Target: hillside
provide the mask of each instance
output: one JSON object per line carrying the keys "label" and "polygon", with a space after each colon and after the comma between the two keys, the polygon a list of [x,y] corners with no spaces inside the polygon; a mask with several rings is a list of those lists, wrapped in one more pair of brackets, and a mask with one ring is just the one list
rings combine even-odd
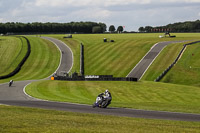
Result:
{"label": "hillside", "polygon": [[27,51],[27,43],[25,39],[21,37],[8,37],[4,36],[3,38],[1,35],[0,40],[0,72],[0,76],[3,76],[8,74],[12,72],[17,67],[24,57]]}
{"label": "hillside", "polygon": [[[177,38],[163,38],[161,39],[157,36],[161,35],[157,33],[158,34],[75,34],[74,33],[73,38],[64,38],[63,39],[64,35],[51,35],[51,37],[54,37],[61,40],[71,47],[71,48],[74,53],[74,66],[72,72],[77,71],[75,72],[79,72],[80,68],[79,67],[79,56],[80,52],[79,48],[80,43],[83,43],[85,47],[85,74],[88,75],[113,75],[117,77],[125,77],[140,60],[149,50],[152,46],[158,42],[163,41],[181,40],[188,39],[192,39],[196,38],[196,34],[189,37],[185,37],[185,36],[180,34]],[[107,38],[109,40],[114,40],[114,42],[103,42],[103,38]]]}
{"label": "hillside", "polygon": [[[74,54],[74,64],[72,72],[79,72],[80,68],[79,69],[80,61],[79,59],[80,51],[79,47],[80,43],[83,43],[85,47],[85,75],[113,75],[117,77],[123,77],[127,75],[132,69],[149,50],[152,46],[158,42],[164,41],[183,40],[194,40],[199,38],[199,34],[181,34],[176,33],[177,38],[159,38],[158,36],[163,33],[146,34],[142,34],[74,34],[72,38],[62,38],[66,35],[52,35],[50,36],[61,40],[71,47]],[[182,47],[183,43],[181,44],[172,44],[167,47],[159,54],[164,56],[159,56],[160,60],[155,64],[156,67],[161,67],[153,70],[147,71],[148,76],[144,75],[144,80],[149,80],[153,81],[163,70],[167,68],[169,64],[171,64],[176,57]],[[113,40],[116,42],[103,42],[103,38],[107,38],[109,40]],[[167,57],[162,57],[167,55],[171,55]],[[166,61],[164,62],[159,63],[159,61]],[[166,58],[166,60],[161,59]],[[154,75],[152,78],[152,73]],[[157,62],[157,60],[154,61]]]}
{"label": "hillside", "polygon": [[[181,58],[177,63],[167,74],[161,81],[162,82],[169,83],[180,84],[196,86],[200,86],[199,83],[199,78],[200,72],[199,74],[198,64],[200,64],[199,60],[198,58],[200,53],[198,49],[199,49],[200,45],[199,46],[200,43],[195,43],[197,44],[190,45],[189,44],[181,57]],[[174,61],[176,57],[179,53],[182,48],[184,43],[178,43],[176,44],[172,44],[165,48],[160,54],[147,71],[142,79],[143,80],[153,81],[173,62],[175,62]],[[189,37],[196,36],[196,40],[198,40],[199,33],[189,33],[185,34],[176,34],[181,36],[185,36],[187,35]],[[188,40],[190,38],[185,38],[185,40]],[[194,38],[193,42],[195,40]]]}
{"label": "hillside", "polygon": [[171,71],[162,79],[162,82],[171,83],[180,84],[191,85],[200,87],[200,58],[199,60],[200,54],[200,43],[196,43],[198,44],[188,45],[184,53],[181,58]]}
{"label": "hillside", "polygon": [[[59,64],[60,53],[56,46],[52,43],[48,41],[37,37],[33,37],[29,36],[30,37],[26,37],[29,39],[31,46],[31,53],[27,60],[24,64],[20,71],[14,76],[10,78],[4,80],[0,80],[0,83],[9,81],[9,79],[13,79],[14,81],[18,80],[22,80],[39,79],[45,78],[49,76],[53,73],[54,73],[57,68]],[[8,53],[3,56],[7,56]]]}

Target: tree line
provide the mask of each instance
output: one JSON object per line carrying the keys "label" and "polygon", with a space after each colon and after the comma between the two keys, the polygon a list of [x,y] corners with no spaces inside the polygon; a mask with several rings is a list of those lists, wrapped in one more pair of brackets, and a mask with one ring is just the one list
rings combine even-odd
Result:
{"label": "tree line", "polygon": [[137,30],[140,32],[167,32],[165,31],[172,32],[200,32],[200,20],[195,20],[197,21],[193,21],[179,22],[175,23],[166,25],[167,26],[159,26],[155,27],[149,26],[141,27]]}
{"label": "tree line", "polygon": [[58,32],[71,33],[76,33],[74,32],[81,33],[91,33],[95,32],[94,29],[95,27],[98,28],[98,32],[100,33],[104,33],[106,30],[106,24],[102,23],[90,22],[79,22],[61,23],[49,23],[51,22],[45,23],[38,22],[28,23],[12,22],[9,22],[5,23],[0,23],[0,34],[13,33],[54,33]]}
{"label": "tree line", "polygon": [[109,30],[110,33],[118,32],[119,33],[123,32],[124,28],[124,26],[118,26],[117,31],[114,25],[110,25]]}

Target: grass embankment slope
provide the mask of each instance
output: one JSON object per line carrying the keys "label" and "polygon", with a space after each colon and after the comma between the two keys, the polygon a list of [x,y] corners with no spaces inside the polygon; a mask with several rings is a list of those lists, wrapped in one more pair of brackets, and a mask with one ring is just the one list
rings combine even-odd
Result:
{"label": "grass embankment slope", "polygon": [[161,80],[162,82],[178,84],[182,84],[196,86],[200,87],[200,51],[200,43],[196,43],[198,44],[188,45],[184,53],[181,58],[171,71]]}
{"label": "grass embankment slope", "polygon": [[[40,38],[28,36],[27,38],[29,39],[31,46],[31,53],[29,57],[25,63],[22,67],[20,71],[14,76],[8,79],[2,80],[0,80],[0,83],[10,81],[8,80],[13,79],[14,81],[19,80],[25,80],[40,79],[45,78],[49,76],[53,73],[54,73],[57,68],[59,64],[60,53],[56,46],[52,43],[46,40]],[[7,56],[7,54],[2,55],[5,56]]]}
{"label": "grass embankment slope", "polygon": [[[140,60],[150,49],[152,46],[158,42],[163,41],[167,41],[176,40],[175,38],[158,38],[159,34],[75,34],[74,33],[73,38],[62,38],[66,35],[51,35],[51,37],[54,37],[61,40],[70,46],[70,47],[74,53],[74,63],[75,63],[73,67],[72,72],[76,71],[79,72],[80,68],[80,59],[79,61],[80,55],[80,51],[79,47],[80,43],[83,43],[85,47],[85,51],[84,55],[85,59],[85,75],[113,75],[116,77],[125,77]],[[104,43],[102,39],[106,38],[109,40],[114,40],[115,42],[114,43],[110,42]],[[185,38],[181,37],[177,40],[183,40]]]}
{"label": "grass embankment slope", "polygon": [[25,39],[21,37],[1,36],[0,39],[0,72],[0,76],[3,76],[8,74],[12,72],[18,65],[24,57],[27,51],[27,44]]}
{"label": "grass embankment slope", "polygon": [[[74,34],[72,38],[62,38],[66,35],[50,35],[62,41],[69,45],[72,50],[74,54],[74,63],[75,63],[73,67],[72,72],[79,72],[80,60],[79,61],[80,55],[80,51],[79,47],[80,43],[83,43],[85,47],[85,75],[113,75],[116,77],[125,77],[140,60],[149,50],[155,43],[163,41],[187,40],[194,40],[198,39],[199,34],[195,33],[185,34],[177,33],[175,38],[157,38],[162,33],[158,33],[154,34]],[[165,61],[161,66],[157,64],[154,66],[157,66],[156,70],[149,70],[150,73],[144,80],[151,80],[158,76],[176,57],[178,55],[179,51],[182,47],[183,43],[179,44],[171,44],[164,53],[161,53],[167,57]],[[105,43],[103,41],[104,37],[105,38],[116,41],[113,43],[109,42]],[[154,76],[149,76],[152,75],[152,71]],[[160,70],[157,69],[160,68]]]}
{"label": "grass embankment slope", "polygon": [[123,133],[131,133],[138,132],[142,133],[146,132],[150,133],[163,132],[161,133],[178,132],[176,133],[185,132],[199,132],[200,126],[198,122],[183,122],[173,121],[161,120],[139,119],[133,118],[119,117],[100,115],[89,114],[75,113],[47,110],[27,108],[18,107],[4,106],[0,105],[0,119],[1,117],[0,126],[0,132],[15,132],[13,133],[20,132],[18,133],[25,132],[30,132],[28,133],[37,132],[63,132],[67,133],[68,132],[72,133],[83,132],[91,133],[102,132],[109,132],[114,133],[118,132]]}
{"label": "grass embankment slope", "polygon": [[[200,64],[200,59],[199,61],[200,54],[199,49],[200,51],[200,43],[195,43],[197,44],[189,45],[186,48],[186,49],[180,59],[177,63],[167,74],[161,81],[161,82],[177,84],[189,85],[196,86],[200,87],[199,81],[200,77]],[[183,43],[177,44],[172,44],[165,48],[161,53],[150,67],[142,79],[143,80],[148,80],[153,81],[173,62],[183,47]],[[191,34],[180,34],[186,39],[184,40],[189,40],[192,38],[197,41],[200,35],[199,33],[193,34],[189,33]],[[185,36],[187,35],[188,37]]]}
{"label": "grass embankment slope", "polygon": [[173,63],[177,56],[180,52],[183,47],[183,44],[185,43],[178,43],[174,44],[171,44],[164,49],[155,60],[153,63],[146,72],[142,78],[142,80],[153,81],[166,69]]}

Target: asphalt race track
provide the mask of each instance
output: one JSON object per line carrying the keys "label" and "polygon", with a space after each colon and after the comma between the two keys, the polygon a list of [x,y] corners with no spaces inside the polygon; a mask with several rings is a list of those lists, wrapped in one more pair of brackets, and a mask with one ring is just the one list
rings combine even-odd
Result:
{"label": "asphalt race track", "polygon": [[73,53],[69,47],[64,43],[59,40],[53,38],[47,37],[41,37],[48,40],[55,44],[59,49],[62,55],[61,57],[60,64],[56,72],[58,74],[62,74],[64,72],[68,72],[66,73],[70,72],[71,68],[72,70],[73,62]]}
{"label": "asphalt race track", "polygon": [[132,70],[127,76],[128,77],[133,77],[138,79],[139,80],[140,80],[146,71],[153,62],[155,59],[164,48],[165,47],[169,44],[174,43],[183,42],[185,41],[169,41],[167,42],[161,42],[154,45],[150,50],[142,59]]}
{"label": "asphalt race track", "polygon": [[[31,80],[29,81],[20,81],[14,82],[14,83],[12,87],[8,87],[8,83],[0,84],[0,104],[19,106],[31,107],[38,108],[56,110],[75,112],[88,113],[119,116],[134,117],[138,118],[159,119],[173,120],[186,121],[200,121],[200,114],[177,113],[170,112],[154,111],[149,111],[133,109],[117,108],[109,108],[105,109],[97,108],[92,108],[92,106],[81,104],[76,104],[59,102],[47,101],[42,100],[33,98],[29,96],[24,93],[24,87],[28,84],[38,80]],[[62,42],[55,39],[49,38],[44,38],[51,41],[56,45],[58,46],[58,48],[62,50],[61,53],[62,55],[60,67],[57,70],[57,72],[65,71],[69,72],[73,64],[73,54],[70,49],[69,47],[68,47]],[[45,79],[43,80],[49,80],[47,79],[49,78]]]}

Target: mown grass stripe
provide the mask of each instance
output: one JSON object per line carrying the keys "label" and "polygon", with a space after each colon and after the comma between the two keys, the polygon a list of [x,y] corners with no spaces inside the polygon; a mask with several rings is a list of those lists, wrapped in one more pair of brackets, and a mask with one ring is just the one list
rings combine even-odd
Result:
{"label": "mown grass stripe", "polygon": [[95,61],[97,61],[97,59],[103,56],[105,51],[107,51],[111,48],[109,47],[113,47],[110,45],[103,45],[99,44],[99,46],[95,46],[94,49],[90,50],[92,49],[88,50],[87,47],[87,45],[85,51],[87,51],[86,54],[86,59],[88,55],[88,57],[92,57],[88,60],[90,60],[91,64],[94,64]]}
{"label": "mown grass stripe", "polygon": [[115,52],[121,47],[121,45],[113,44],[109,46],[105,49],[107,50],[102,51],[100,55],[99,54],[100,59],[96,59],[95,61],[97,62],[92,64],[95,64],[92,69],[94,73],[99,73],[99,70],[102,70],[102,66],[104,69],[104,73],[107,73],[107,67],[108,65],[106,64],[110,63],[112,56],[116,54]]}
{"label": "mown grass stripe", "polygon": [[[27,87],[26,92],[32,96],[36,96],[42,99],[48,99],[52,100],[69,102],[78,103],[82,103],[91,105],[95,101],[96,97],[99,93],[104,92],[107,88],[112,94],[113,100],[111,106],[116,107],[123,107],[141,109],[155,110],[170,111],[179,112],[200,113],[200,90],[198,87],[194,87],[181,85],[167,84],[151,82],[114,82],[116,81],[111,82],[101,81],[103,82],[97,81],[92,82],[86,81],[78,81],[74,82],[66,81],[39,81],[41,82],[35,82]],[[38,90],[34,95],[34,89]],[[38,96],[38,92],[41,93]]]}
{"label": "mown grass stripe", "polygon": [[117,133],[115,132],[132,133],[136,132],[147,133],[145,132],[152,133],[163,132],[165,133],[174,132],[178,133],[183,132],[188,132],[197,133],[200,129],[199,122],[194,122],[172,121],[164,120],[142,119],[137,118],[119,117],[106,115],[92,114],[87,114],[71,112],[67,112],[50,110],[39,109],[33,108],[17,107],[0,105],[0,119],[1,117],[0,126],[0,132],[61,132],[80,133],[85,132],[89,133],[96,132],[104,132]]}
{"label": "mown grass stripe", "polygon": [[[21,43],[18,44],[22,46],[18,47],[20,48],[19,53],[17,50],[16,52],[17,47],[15,50],[16,53],[18,53],[16,57],[14,58],[13,59],[12,63],[10,63],[10,65],[5,69],[9,70],[12,66],[16,64],[17,61],[18,63],[18,59],[19,57],[22,53],[23,47],[24,47],[24,43],[22,38],[16,38],[21,40]],[[26,42],[25,41],[25,43],[26,43]],[[9,48],[10,48],[10,47],[9,46]],[[7,55],[7,52],[6,53]]]}
{"label": "mown grass stripe", "polygon": [[[113,58],[114,61],[113,64],[114,67],[111,67],[111,68],[114,74],[115,71],[119,72],[114,76],[120,77],[118,76],[122,75],[120,76],[126,76],[122,74],[126,71],[125,69],[130,67],[129,63],[130,64],[133,64],[131,63],[135,61],[134,59],[133,61],[134,56],[131,55],[136,54],[138,53],[132,53],[130,48],[129,47],[133,44],[129,44],[131,43],[129,42],[121,45],[123,46],[119,49],[118,54],[118,55],[116,54]],[[132,57],[132,61],[130,58],[127,57],[131,56],[132,56],[131,59]],[[119,59],[121,58],[125,59],[122,61]],[[123,65],[118,65],[120,64],[125,64]],[[124,52],[125,51],[127,52]]]}
{"label": "mown grass stripe", "polygon": [[[7,74],[6,74],[2,76],[0,76],[0,79],[5,79],[13,76],[17,74],[20,70],[28,58],[31,52],[31,48],[29,40],[25,37],[22,37],[26,40],[27,48],[25,52],[25,55],[21,54],[20,53],[20,57],[23,59],[19,60],[19,64],[17,60],[16,59],[13,65],[14,67],[12,71]],[[14,64],[17,62],[16,67]]]}
{"label": "mown grass stripe", "polygon": [[116,46],[111,50],[107,53],[106,52],[106,56],[103,58],[101,59],[104,59],[103,63],[99,63],[99,67],[97,67],[96,71],[99,72],[103,69],[101,68],[105,68],[106,65],[106,69],[105,72],[106,74],[108,70],[112,75],[113,71],[117,70],[115,69],[118,65],[119,66],[120,63],[123,63],[121,62],[116,62],[116,58],[117,58],[119,57],[121,53],[120,53],[121,51],[120,50],[122,47],[122,45],[117,45],[119,46]]}
{"label": "mown grass stripe", "polygon": [[[39,45],[39,43],[35,40],[29,37],[28,39],[30,40],[31,46],[33,46],[31,50],[31,53],[34,53],[30,55],[28,62],[26,62],[26,66],[22,67],[22,71],[26,70],[26,72],[22,75],[18,77],[19,79],[22,78],[22,79],[28,77],[30,77],[31,80],[35,74],[37,74],[38,69],[37,71],[34,69],[29,69],[32,68],[37,68],[37,66],[41,65],[38,63],[40,63],[38,59],[41,59],[42,58],[42,54],[43,54],[41,51],[41,45]],[[34,47],[33,45],[34,43]]]}
{"label": "mown grass stripe", "polygon": [[22,47],[27,43],[23,44],[22,43],[19,39],[20,38],[12,37],[0,37],[3,38],[1,42],[0,43],[1,47],[0,52],[0,68],[1,66],[0,74],[1,76],[6,75],[10,73],[14,70],[15,70],[18,65],[21,61],[25,54],[21,51],[26,51],[24,52],[28,51],[24,48]]}
{"label": "mown grass stripe", "polygon": [[[21,69],[19,73],[12,77],[4,80],[0,80],[0,82],[7,82],[11,79],[15,80],[13,81],[20,80],[40,79],[50,76],[57,68],[59,63],[60,54],[57,48],[53,43],[46,41],[41,40],[40,42],[41,38],[38,38],[29,36],[28,38],[30,41],[32,50],[30,55],[28,59],[25,63]],[[51,54],[51,53],[53,53],[52,57]]]}
{"label": "mown grass stripe", "polygon": [[85,70],[88,71],[86,70],[91,68],[89,67],[93,68],[94,66],[92,65],[96,65],[95,64],[98,60],[103,54],[103,52],[102,51],[106,49],[106,46],[102,46],[102,47],[93,51],[87,51],[87,46],[86,49],[87,53],[85,52],[86,53],[85,56],[85,66],[86,64]]}
{"label": "mown grass stripe", "polygon": [[[199,72],[200,69],[198,68],[195,69],[194,66],[200,64],[200,61],[198,57],[200,56],[200,52],[195,52],[197,48],[198,50],[200,46],[199,43],[197,44],[195,44],[187,46],[187,48],[181,58],[171,70],[167,73],[166,78],[165,76],[163,80],[160,81],[168,83],[167,82],[178,84],[181,84],[197,86],[199,87],[200,85],[199,83],[200,71]],[[184,64],[186,63],[184,62],[188,61],[188,57],[190,54],[191,58],[189,59],[191,62],[191,64],[189,66]],[[180,79],[181,76],[181,81]]]}
{"label": "mown grass stripe", "polygon": [[[42,67],[46,68],[45,71],[47,70],[47,65],[49,61],[49,52],[45,53],[43,52],[39,52],[43,54],[37,54],[40,56],[37,58],[42,58],[42,60],[40,60],[37,64],[33,64],[36,65],[34,66],[38,68],[37,72],[34,72],[32,75],[32,77],[34,77],[39,74],[43,77],[46,73],[43,69],[40,69],[40,66],[44,66]],[[39,39],[38,44],[40,44],[39,50],[40,49],[42,51],[49,51],[50,50],[48,46],[46,45],[48,44],[41,45],[44,43],[40,40]]]}

